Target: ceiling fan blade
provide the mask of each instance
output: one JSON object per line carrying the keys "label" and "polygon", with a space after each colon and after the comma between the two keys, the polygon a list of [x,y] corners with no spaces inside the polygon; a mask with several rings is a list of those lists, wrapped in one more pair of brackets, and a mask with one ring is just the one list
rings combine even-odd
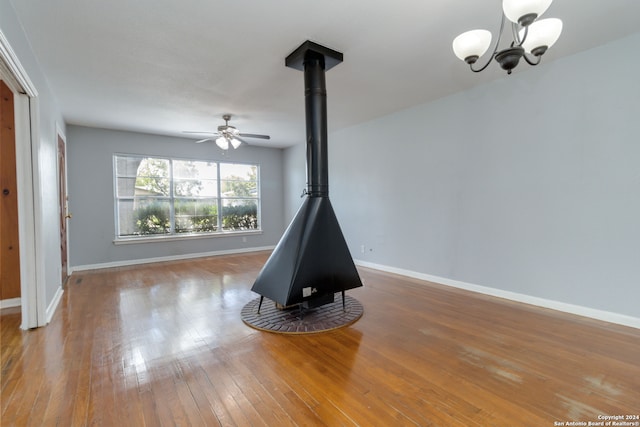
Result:
{"label": "ceiling fan blade", "polygon": [[209,141],[211,141],[214,139],[212,138],[204,138],[206,139],[202,139],[194,142],[197,144]]}
{"label": "ceiling fan blade", "polygon": [[243,133],[239,133],[238,136],[245,137],[261,139],[265,139],[269,140],[270,138],[270,136],[266,135],[253,134]]}
{"label": "ceiling fan blade", "polygon": [[217,135],[218,133],[219,132],[201,131],[183,131],[183,133],[188,134],[195,134],[212,135]]}

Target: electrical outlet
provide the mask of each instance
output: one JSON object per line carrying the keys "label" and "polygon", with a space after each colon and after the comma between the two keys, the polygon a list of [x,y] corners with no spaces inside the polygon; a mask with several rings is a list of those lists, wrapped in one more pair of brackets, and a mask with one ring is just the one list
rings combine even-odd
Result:
{"label": "electrical outlet", "polygon": [[363,255],[365,252],[365,245],[361,245],[360,250]]}

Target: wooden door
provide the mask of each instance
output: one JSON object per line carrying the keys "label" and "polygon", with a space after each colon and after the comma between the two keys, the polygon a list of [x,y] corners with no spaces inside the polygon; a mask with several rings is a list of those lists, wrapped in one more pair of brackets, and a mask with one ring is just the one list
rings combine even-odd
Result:
{"label": "wooden door", "polygon": [[67,243],[67,219],[72,218],[68,213],[68,200],[66,192],[66,153],[65,142],[59,134],[58,136],[58,151],[59,193],[60,230],[61,254],[61,283],[64,288],[68,275],[68,269],[67,260],[68,256]]}
{"label": "wooden door", "polygon": [[18,220],[18,210],[16,164],[15,126],[13,93],[4,81],[0,80],[0,191],[1,209],[0,224],[0,300],[6,300],[20,297],[20,266]]}

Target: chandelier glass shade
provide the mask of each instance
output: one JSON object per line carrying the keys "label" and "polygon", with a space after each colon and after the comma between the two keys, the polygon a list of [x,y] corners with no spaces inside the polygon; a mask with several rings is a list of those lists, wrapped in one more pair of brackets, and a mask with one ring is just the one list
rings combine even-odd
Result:
{"label": "chandelier glass shade", "polygon": [[487,30],[481,29],[468,31],[456,37],[453,42],[453,48],[454,52],[458,58],[464,61],[466,58],[473,57],[480,57],[487,51],[490,45],[492,37],[491,33]]}
{"label": "chandelier glass shade", "polygon": [[528,24],[521,24],[524,25],[528,25],[533,21],[529,21],[532,15],[541,16],[548,8],[552,2],[552,0],[503,0],[503,10],[506,17],[512,22],[517,23],[522,23],[519,21],[528,22]]}
{"label": "chandelier glass shade", "polygon": [[548,49],[558,40],[562,30],[562,21],[557,18],[549,18],[533,22],[528,28],[528,34],[525,39],[525,29],[520,29],[520,39],[523,40],[522,45],[526,52],[533,54],[534,56],[538,56],[545,52],[538,53],[538,50],[543,48]]}
{"label": "chandelier glass shade", "polygon": [[[494,58],[509,75],[523,57],[529,65],[537,65],[540,61],[541,57],[558,39],[562,30],[562,20],[555,18],[537,20],[549,7],[553,0],[503,0],[503,10],[500,29],[494,49],[486,64],[480,67],[473,68],[479,58],[485,54],[491,45],[492,37],[491,33],[486,30],[478,29],[465,32],[456,37],[453,42],[453,50],[456,56],[470,65],[471,70],[475,72],[483,71]],[[507,18],[511,22],[513,40],[508,47],[499,51],[499,47]]]}

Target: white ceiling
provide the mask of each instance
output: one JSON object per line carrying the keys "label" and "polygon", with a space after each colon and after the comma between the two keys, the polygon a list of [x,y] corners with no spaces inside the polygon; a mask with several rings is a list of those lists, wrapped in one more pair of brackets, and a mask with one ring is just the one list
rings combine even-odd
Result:
{"label": "white ceiling", "polygon": [[[68,123],[73,124],[181,136],[185,130],[215,131],[224,113],[234,114],[231,123],[246,133],[266,133],[272,136],[269,146],[286,147],[305,140],[303,73],[284,66],[284,57],[308,39],[344,53],[344,62],[327,72],[329,131],[344,128],[500,78],[509,78],[495,62],[484,73],[474,74],[452,54],[451,40],[461,32],[476,28],[487,28],[496,36],[501,14],[501,0],[404,0],[400,1],[344,0],[11,0]],[[640,0],[555,0],[543,17],[561,17],[565,25],[558,43],[543,57],[543,63],[600,45],[640,30]],[[515,72],[524,72],[530,67],[523,62]],[[249,140],[253,145],[265,144],[260,140]],[[615,63],[610,70],[615,78]]]}

